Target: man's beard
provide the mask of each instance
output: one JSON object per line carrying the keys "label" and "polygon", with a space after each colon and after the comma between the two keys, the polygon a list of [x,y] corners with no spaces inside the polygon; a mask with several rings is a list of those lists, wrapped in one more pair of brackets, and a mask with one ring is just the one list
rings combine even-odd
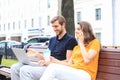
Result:
{"label": "man's beard", "polygon": [[57,35],[58,36],[62,34],[63,33],[62,29]]}

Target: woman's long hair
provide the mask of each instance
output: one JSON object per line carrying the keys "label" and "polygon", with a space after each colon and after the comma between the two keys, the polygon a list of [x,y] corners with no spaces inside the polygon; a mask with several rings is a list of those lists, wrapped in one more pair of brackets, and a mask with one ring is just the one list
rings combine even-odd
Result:
{"label": "woman's long hair", "polygon": [[93,32],[91,24],[85,21],[81,21],[77,23],[80,25],[82,32],[83,30],[84,40],[84,44],[86,47],[89,43],[89,42],[96,38]]}

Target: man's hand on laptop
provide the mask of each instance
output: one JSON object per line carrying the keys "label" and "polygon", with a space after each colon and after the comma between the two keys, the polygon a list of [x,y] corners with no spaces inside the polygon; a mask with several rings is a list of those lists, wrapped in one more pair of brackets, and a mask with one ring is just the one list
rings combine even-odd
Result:
{"label": "man's hand on laptop", "polygon": [[27,51],[27,55],[30,57],[37,57],[35,56],[39,53],[38,52],[32,49],[28,48]]}
{"label": "man's hand on laptop", "polygon": [[29,57],[37,57],[41,59],[44,59],[43,56],[44,55],[40,53],[33,49],[28,48],[27,51],[28,58]]}

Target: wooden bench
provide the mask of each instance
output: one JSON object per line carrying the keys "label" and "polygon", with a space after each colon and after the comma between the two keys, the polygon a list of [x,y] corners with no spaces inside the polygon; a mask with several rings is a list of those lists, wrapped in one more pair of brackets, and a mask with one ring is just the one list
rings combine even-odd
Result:
{"label": "wooden bench", "polygon": [[[102,48],[100,52],[99,60],[98,71],[96,80],[120,80],[120,47],[118,50],[115,46],[115,48]],[[10,80],[10,69],[9,68],[5,69],[7,68],[0,68],[0,78],[1,78],[1,75],[5,76],[7,79],[8,80]],[[42,52],[37,49],[42,49],[43,50],[47,48],[45,47],[41,47],[43,48],[36,46],[38,47],[29,47],[35,49],[36,49],[40,52]],[[0,80],[4,80],[6,79],[1,79]]]}
{"label": "wooden bench", "polygon": [[120,80],[120,47],[119,49],[115,48],[103,48],[102,50],[101,48],[99,59],[99,64],[98,68],[97,79],[95,80]]}
{"label": "wooden bench", "polygon": [[[114,46],[116,47],[112,46],[108,46],[110,47],[103,46],[103,48],[101,49],[99,58],[98,71],[96,80],[120,80],[120,46],[118,47]],[[35,47],[36,46],[32,46],[29,48],[37,49],[42,48],[40,49],[45,49],[37,46]]]}
{"label": "wooden bench", "polygon": [[11,75],[10,70],[10,68],[8,67],[1,67],[0,70],[0,80],[10,80]]}
{"label": "wooden bench", "polygon": [[[103,46],[100,52],[99,61],[98,67],[98,71],[96,80],[120,80],[120,46],[118,47],[114,46],[116,47],[112,46],[108,46],[110,47]],[[37,46],[35,47],[34,45],[32,48],[32,46],[29,48],[37,49],[42,48],[40,49],[45,49]]]}

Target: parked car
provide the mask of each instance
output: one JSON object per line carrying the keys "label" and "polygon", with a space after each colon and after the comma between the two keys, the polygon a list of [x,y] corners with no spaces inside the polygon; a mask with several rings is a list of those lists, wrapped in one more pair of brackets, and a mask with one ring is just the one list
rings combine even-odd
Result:
{"label": "parked car", "polygon": [[11,49],[12,48],[21,48],[22,46],[22,44],[20,42],[12,40],[7,40],[9,41],[4,40],[2,41],[0,41],[0,54],[4,56],[6,58],[10,58],[8,57],[13,58],[15,58],[15,56]]}
{"label": "parked car", "polygon": [[34,37],[33,37],[28,40],[26,41],[28,42],[23,42],[24,45],[25,43],[24,48],[26,51],[28,47],[31,46],[48,46],[50,38],[52,37],[48,36],[36,36]]}

